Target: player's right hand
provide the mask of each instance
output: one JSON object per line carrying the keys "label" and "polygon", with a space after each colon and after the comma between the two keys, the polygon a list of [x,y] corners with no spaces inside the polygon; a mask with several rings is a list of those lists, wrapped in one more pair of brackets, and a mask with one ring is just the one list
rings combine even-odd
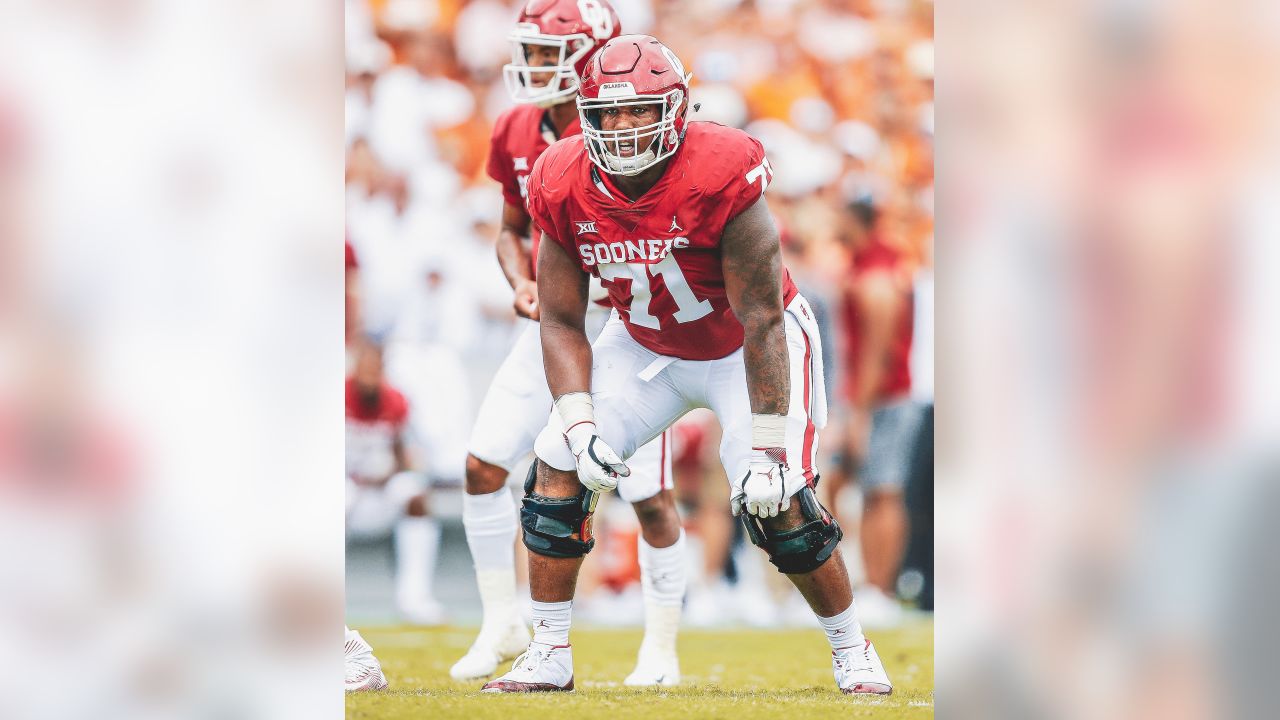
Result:
{"label": "player's right hand", "polygon": [[565,435],[566,441],[576,460],[577,472],[580,482],[587,488],[596,492],[607,492],[616,490],[620,477],[629,477],[630,471],[614,450],[607,445],[597,434],[594,422],[581,422],[570,428]]}
{"label": "player's right hand", "polygon": [[776,448],[767,450],[754,450],[747,473],[740,482],[741,491],[730,499],[736,516],[743,511],[761,518],[775,517],[780,513],[789,509],[790,503],[789,480],[792,484],[796,481],[787,475],[788,468],[785,449]]}
{"label": "player's right hand", "polygon": [[535,321],[539,320],[538,288],[535,281],[522,279],[518,281],[514,288],[514,294],[513,307],[518,316],[530,319]]}

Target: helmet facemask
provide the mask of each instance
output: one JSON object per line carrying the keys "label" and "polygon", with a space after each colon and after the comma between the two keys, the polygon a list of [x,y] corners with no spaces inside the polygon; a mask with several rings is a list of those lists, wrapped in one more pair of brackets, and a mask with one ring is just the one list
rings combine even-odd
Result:
{"label": "helmet facemask", "polygon": [[[566,102],[577,94],[579,83],[577,64],[594,48],[594,42],[587,34],[559,35],[543,35],[535,24],[521,23],[508,37],[512,52],[512,62],[503,67],[504,82],[512,101],[519,104],[533,104],[545,108]],[[526,45],[534,45],[558,48],[558,58],[555,65],[536,66],[529,65]],[[548,82],[539,85],[535,80],[547,75],[551,76]]]}
{"label": "helmet facemask", "polygon": [[[680,143],[686,102],[684,93],[679,87],[658,95],[636,95],[631,83],[606,83],[597,98],[578,97],[578,104],[582,130],[590,159],[605,172],[616,175],[631,176],[639,174],[674,154]],[[656,122],[634,128],[619,130],[604,130],[601,122],[603,109],[611,108],[625,109],[637,105],[659,105],[659,118]],[[629,143],[631,154],[622,154]]]}

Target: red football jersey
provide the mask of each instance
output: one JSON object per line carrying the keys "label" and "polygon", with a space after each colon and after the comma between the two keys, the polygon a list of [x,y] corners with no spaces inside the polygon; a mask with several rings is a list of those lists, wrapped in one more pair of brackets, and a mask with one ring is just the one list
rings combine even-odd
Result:
{"label": "red football jersey", "polygon": [[395,470],[394,443],[405,431],[409,416],[409,404],[401,392],[384,383],[374,404],[363,403],[354,379],[347,378],[345,392],[346,414],[346,446],[345,451],[347,475],[365,479],[383,479]]}
{"label": "red football jersey", "polygon": [[359,268],[359,264],[353,247],[348,239],[345,243],[345,268],[348,270]]}
{"label": "red football jersey", "polygon": [[[896,322],[885,362],[885,372],[879,387],[872,391],[877,403],[888,402],[905,396],[910,392],[911,382],[909,359],[913,334],[913,298],[908,298],[907,304]],[[853,255],[850,269],[853,285],[870,273],[883,272],[902,275],[905,259],[902,253],[885,242],[879,236],[873,236],[867,245],[858,249]],[[859,383],[863,381],[858,370],[857,359],[862,352],[865,321],[861,310],[851,294],[844,296],[844,322],[847,341],[844,355],[847,370],[846,391],[850,398],[856,397]]]}
{"label": "red football jersey", "polygon": [[[554,144],[535,165],[529,185],[528,206],[533,220],[590,274],[600,277],[631,336],[644,347],[663,355],[692,360],[710,360],[727,356],[742,346],[744,330],[731,309],[725,290],[720,243],[726,224],[761,198],[773,174],[759,142],[744,132],[711,122],[693,122],[658,183],[634,203],[612,185],[608,176],[589,161],[580,135]],[[782,281],[785,305],[798,293],[784,266]]]}
{"label": "red football jersey", "polygon": [[[491,147],[486,169],[489,176],[501,184],[504,201],[518,207],[524,207],[527,182],[533,165],[554,139],[554,134],[548,123],[544,124],[545,111],[533,105],[517,105],[501,113],[495,124],[491,140]],[[536,227],[530,229],[532,248],[533,267],[531,271],[535,270],[540,234]],[[565,129],[562,138],[581,134],[580,121],[576,116]]]}

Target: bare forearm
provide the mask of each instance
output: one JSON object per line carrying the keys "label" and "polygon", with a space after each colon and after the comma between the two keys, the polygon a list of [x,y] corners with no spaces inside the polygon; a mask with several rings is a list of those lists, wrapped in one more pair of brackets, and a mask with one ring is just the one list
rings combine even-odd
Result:
{"label": "bare forearm", "polygon": [[751,409],[755,415],[787,415],[789,408],[789,362],[782,301],[782,269],[778,236],[764,201],[759,201],[728,224],[722,243],[726,290],[731,306],[744,328],[744,356]]}
{"label": "bare forearm", "polygon": [[572,392],[589,392],[592,357],[591,348],[585,332],[585,319],[588,289],[588,277],[552,236],[546,236],[540,246],[538,261],[538,294],[543,301],[540,328],[545,373],[553,399]]}
{"label": "bare forearm", "polygon": [[531,251],[525,244],[523,239],[512,227],[504,226],[499,233],[495,250],[499,264],[511,287],[515,288],[520,281],[533,281],[531,270]]}
{"label": "bare forearm", "polygon": [[592,361],[591,347],[583,328],[545,320],[541,324],[541,337],[545,370],[549,389],[554,399],[571,392],[589,392]]}
{"label": "bare forearm", "polygon": [[768,414],[787,415],[789,410],[790,384],[789,361],[782,313],[769,310],[749,319],[744,325],[744,356],[751,409],[754,414]]}
{"label": "bare forearm", "polygon": [[402,472],[414,469],[411,463],[409,453],[405,443],[402,439],[397,438],[393,445],[393,453],[395,460],[395,472]]}

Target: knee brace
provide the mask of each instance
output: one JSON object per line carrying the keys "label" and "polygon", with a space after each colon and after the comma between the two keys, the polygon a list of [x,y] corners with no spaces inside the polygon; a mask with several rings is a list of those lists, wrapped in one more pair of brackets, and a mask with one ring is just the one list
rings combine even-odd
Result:
{"label": "knee brace", "polygon": [[803,518],[802,524],[797,527],[785,530],[770,530],[755,516],[745,513],[740,516],[748,536],[753,544],[763,549],[780,572],[787,574],[800,574],[814,571],[830,558],[843,536],[842,531],[835,519],[818,501],[811,488],[807,487],[796,494],[792,500],[799,502]]}
{"label": "knee brace", "polygon": [[526,479],[521,512],[521,523],[523,530],[523,542],[529,551],[545,556],[559,558],[580,558],[590,552],[594,546],[594,539],[590,534],[590,521],[594,507],[587,506],[594,497],[584,489],[576,496],[564,498],[547,497],[533,492],[538,461],[535,460]]}

